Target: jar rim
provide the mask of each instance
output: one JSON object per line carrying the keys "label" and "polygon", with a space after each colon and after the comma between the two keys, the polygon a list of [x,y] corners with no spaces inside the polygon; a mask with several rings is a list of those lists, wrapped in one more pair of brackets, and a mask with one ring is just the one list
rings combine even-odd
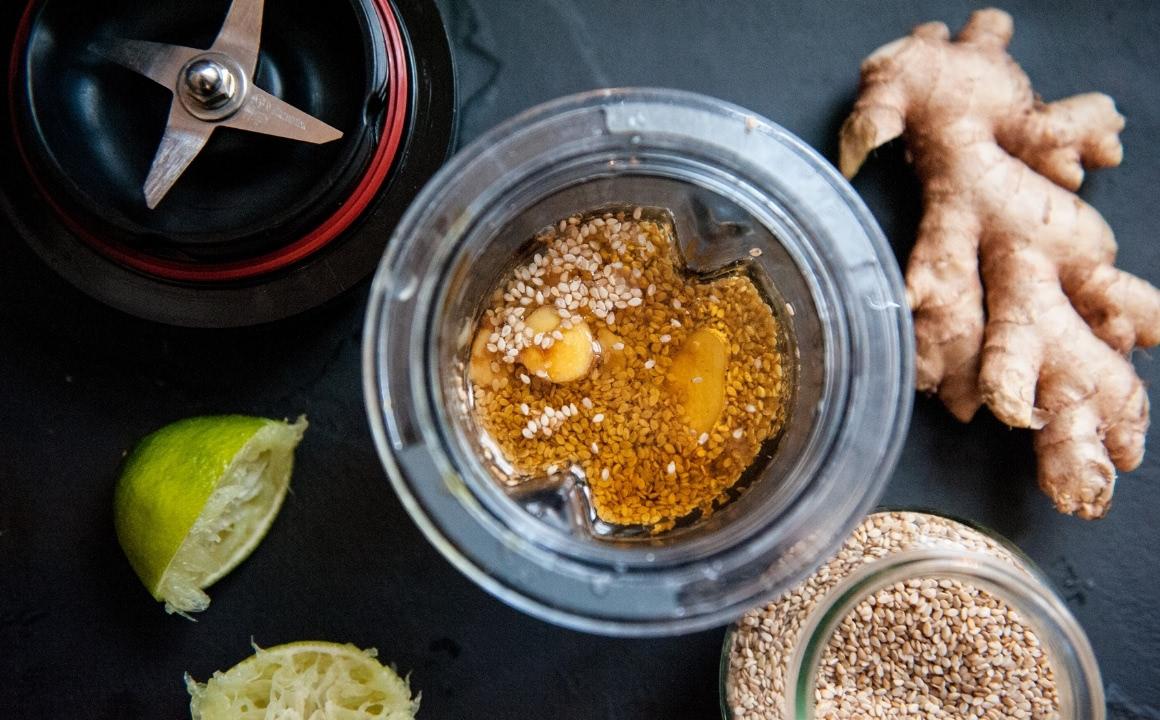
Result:
{"label": "jar rim", "polygon": [[[364,334],[364,387],[371,427],[379,453],[398,496],[425,535],[456,567],[497,597],[522,610],[570,628],[618,635],[661,635],[707,628],[732,619],[754,603],[809,572],[819,559],[835,548],[879,497],[900,453],[913,401],[913,338],[899,271],[881,229],[853,190],[820,155],[780,127],[734,105],[693,93],[671,90],[627,88],[597,91],[561,98],[518,115],[477,139],[449,162],[425,188],[399,224],[373,283]],[[496,196],[495,179],[504,180],[503,166],[552,149],[520,146],[533,131],[563,124],[583,113],[601,112],[606,123],[621,123],[611,134],[688,133],[684,128],[635,126],[631,109],[663,109],[723,124],[740,134],[750,134],[795,163],[828,210],[840,216],[860,254],[858,272],[873,273],[876,295],[851,300],[851,308],[826,308],[852,324],[859,355],[852,364],[868,376],[860,377],[856,401],[882,415],[889,432],[859,430],[847,422],[834,445],[833,474],[859,475],[859,492],[840,500],[841,510],[812,540],[807,559],[788,569],[775,567],[783,538],[768,539],[767,554],[749,552],[743,585],[721,582],[712,599],[690,611],[677,597],[695,581],[715,583],[699,566],[618,568],[602,559],[566,557],[504,526],[472,488],[480,479],[454,464],[431,380],[428,341],[442,273],[469,223]],[[595,587],[619,579],[619,616],[590,599],[584,603],[560,585],[586,579]],[[817,504],[795,508],[794,525],[804,533],[822,509]],[[392,340],[413,349],[407,359],[391,359],[388,346]],[[663,593],[672,607],[657,603],[649,603]],[[658,123],[674,122],[666,113],[657,113]],[[860,451],[874,462],[852,457]],[[731,548],[740,559],[743,549]]]}

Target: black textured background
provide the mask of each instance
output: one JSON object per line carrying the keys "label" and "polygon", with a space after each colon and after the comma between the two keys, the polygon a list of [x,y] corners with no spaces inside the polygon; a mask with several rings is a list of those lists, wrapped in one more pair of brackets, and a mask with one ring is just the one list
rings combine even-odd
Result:
{"label": "black textured background", "polygon": [[[359,343],[366,284],[331,306],[281,324],[242,331],[190,331],[152,325],[120,315],[87,299],[43,268],[5,226],[0,231],[0,718],[180,718],[188,715],[182,672],[202,678],[249,655],[251,638],[262,646],[315,637],[377,647],[423,691],[421,718],[713,718],[717,712],[717,670],[722,630],[651,642],[608,639],[558,629],[509,610],[460,576],[424,541],[389,489],[370,440],[361,399]],[[611,84],[669,86],[714,94],[772,118],[833,158],[835,133],[854,96],[860,58],[923,20],[940,19],[959,27],[973,4],[945,2],[754,2],[571,0],[446,0],[444,8],[460,74],[464,142],[517,111],[559,95]],[[933,507],[987,523],[1017,542],[1048,572],[1090,636],[1103,668],[1112,718],[1160,718],[1160,518],[1160,450],[1155,430],[1142,468],[1121,478],[1111,516],[1093,524],[1057,515],[1036,488],[1028,434],[1005,429],[984,413],[969,425],[957,425],[937,403],[919,397],[909,439],[886,503]],[[255,555],[212,589],[213,605],[193,623],[165,614],[140,586],[116,544],[109,508],[118,462],[135,440],[164,423],[193,414],[220,412],[311,417],[289,496],[278,520]],[[1091,174],[1080,194],[1110,221],[1121,244],[1119,265],[1160,284],[1155,197],[1160,186],[1160,3],[1028,2],[1007,2],[1017,24],[1012,51],[1046,100],[1095,89],[1111,94],[1127,118],[1123,167]],[[879,152],[855,183],[903,257],[918,220],[918,190],[896,145]],[[1155,384],[1160,366],[1140,351],[1135,364],[1146,381]]]}

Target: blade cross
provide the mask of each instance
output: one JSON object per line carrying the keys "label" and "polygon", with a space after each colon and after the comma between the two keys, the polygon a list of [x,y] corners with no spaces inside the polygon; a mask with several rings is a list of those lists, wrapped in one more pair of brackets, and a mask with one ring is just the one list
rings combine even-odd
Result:
{"label": "blade cross", "polygon": [[146,203],[151,210],[157,206],[204,147],[217,127],[230,127],[309,143],[322,144],[342,138],[343,133],[254,85],[253,78],[258,60],[264,0],[233,0],[217,38],[208,50],[136,40],[117,39],[98,43],[93,49],[101,55],[162,85],[174,94],[165,131],[143,187]]}

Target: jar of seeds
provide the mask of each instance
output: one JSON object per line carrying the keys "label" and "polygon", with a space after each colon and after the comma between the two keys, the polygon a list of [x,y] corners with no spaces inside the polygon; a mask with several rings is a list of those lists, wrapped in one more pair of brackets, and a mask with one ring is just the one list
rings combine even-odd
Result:
{"label": "jar of seeds", "polygon": [[725,720],[761,720],[877,718],[1004,718],[1104,718],[1104,698],[1098,668],[1087,637],[1038,569],[1012,545],[984,530],[942,516],[918,512],[890,511],[868,515],[834,557],[806,580],[770,604],[747,612],[727,634],[721,666],[722,710]]}

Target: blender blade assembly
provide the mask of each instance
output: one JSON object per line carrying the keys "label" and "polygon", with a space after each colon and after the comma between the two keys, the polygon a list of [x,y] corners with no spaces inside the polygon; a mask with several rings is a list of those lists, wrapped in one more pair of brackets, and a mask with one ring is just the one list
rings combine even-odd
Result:
{"label": "blender blade assembly", "polygon": [[174,92],[166,128],[143,187],[146,203],[151,210],[157,206],[205,146],[213,132],[219,126],[255,132],[298,141],[321,144],[340,139],[344,133],[252,84],[260,46],[264,0],[234,0],[214,44],[207,50],[138,40],[116,39],[94,43],[93,50],[104,57],[148,78]]}

